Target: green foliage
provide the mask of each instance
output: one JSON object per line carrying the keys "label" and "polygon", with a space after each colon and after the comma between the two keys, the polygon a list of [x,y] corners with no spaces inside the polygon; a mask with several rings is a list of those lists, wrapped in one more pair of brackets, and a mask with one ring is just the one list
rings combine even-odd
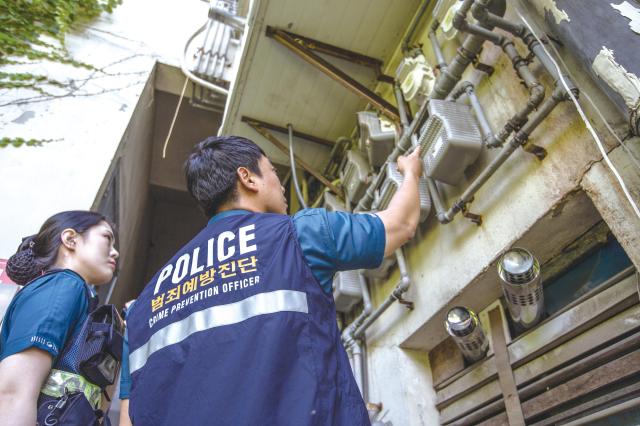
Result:
{"label": "green foliage", "polygon": [[[105,11],[109,13],[123,0],[0,0],[0,66],[25,64],[34,61],[50,61],[90,69],[96,69],[89,64],[74,60],[65,47],[65,36],[73,25],[95,18]],[[40,75],[24,72],[0,71],[0,89],[28,88],[44,95],[48,94],[46,87],[63,87],[65,83]],[[28,145],[36,145],[45,141],[25,140],[21,138],[2,138],[0,142],[0,147]]]}
{"label": "green foliage", "polygon": [[32,139],[14,138],[2,137],[0,140],[0,148],[4,148],[8,146],[20,147],[21,146],[41,146],[45,143],[51,142],[53,140],[42,140]]}

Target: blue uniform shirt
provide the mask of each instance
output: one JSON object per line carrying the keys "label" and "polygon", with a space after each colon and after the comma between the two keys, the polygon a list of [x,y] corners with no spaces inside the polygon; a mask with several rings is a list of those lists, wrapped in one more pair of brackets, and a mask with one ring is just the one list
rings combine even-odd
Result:
{"label": "blue uniform shirt", "polygon": [[67,338],[79,330],[88,314],[88,304],[85,281],[76,273],[70,270],[61,270],[47,274],[34,280],[17,293],[8,308],[4,318],[0,335],[0,360],[33,347],[41,349],[51,354],[54,361],[62,350]]}
{"label": "blue uniform shirt", "polygon": [[[293,220],[297,236],[303,255],[313,274],[320,284],[325,293],[331,293],[333,277],[336,272],[342,270],[363,269],[374,268],[380,265],[384,256],[385,242],[385,231],[383,223],[375,214],[354,214],[342,212],[328,212],[324,209],[305,209],[294,215]],[[128,346],[125,341],[123,352],[123,361],[120,386],[120,398],[125,399],[129,397],[131,381],[129,374],[128,357]],[[244,210],[230,210],[215,215],[209,222],[215,222],[225,217],[249,213]]]}

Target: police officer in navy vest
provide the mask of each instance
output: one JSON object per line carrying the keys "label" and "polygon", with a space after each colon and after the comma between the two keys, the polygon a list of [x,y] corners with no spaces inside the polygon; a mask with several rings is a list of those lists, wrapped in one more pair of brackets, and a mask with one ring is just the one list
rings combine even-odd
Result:
{"label": "police officer in navy vest", "polygon": [[397,161],[406,178],[386,210],[373,214],[353,214],[308,208],[291,217],[286,215],[287,206],[283,188],[270,161],[255,143],[240,137],[211,137],[197,145],[185,164],[188,189],[210,219],[208,225],[168,261],[147,284],[127,316],[129,365],[123,367],[121,397],[129,400],[122,405],[135,426],[184,425],[369,425],[368,415],[340,339],[331,287],[335,271],[378,267],[384,257],[413,237],[419,218],[418,182],[422,166],[417,152]]}

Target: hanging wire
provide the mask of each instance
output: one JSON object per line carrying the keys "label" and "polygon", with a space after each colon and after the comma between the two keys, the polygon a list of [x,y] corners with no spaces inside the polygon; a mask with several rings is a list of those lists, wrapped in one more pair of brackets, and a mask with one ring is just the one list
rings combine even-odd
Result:
{"label": "hanging wire", "polygon": [[172,134],[177,117],[185,94],[186,89],[188,84],[189,79],[188,76],[185,80],[181,93],[174,115],[168,132],[167,136],[163,145],[162,158],[166,158],[166,152],[170,138]]}
{"label": "hanging wire", "polygon": [[308,207],[303,197],[298,183],[297,174],[295,163],[295,158],[293,146],[293,128],[291,124],[287,124],[289,139],[289,149],[291,169],[291,174],[293,181],[297,198],[300,204],[304,209],[308,208]]}
{"label": "hanging wire", "polygon": [[601,141],[576,98],[572,92],[563,76],[562,71],[554,58],[553,58],[531,26],[518,9],[516,7],[516,12],[519,17],[525,24],[531,33],[540,44],[543,50],[553,63],[558,73],[561,82],[575,106],[586,127],[591,134],[607,165],[619,183],[624,194],[638,218],[640,218],[640,211],[636,203],[629,192],[622,178],[609,158],[607,153]]}

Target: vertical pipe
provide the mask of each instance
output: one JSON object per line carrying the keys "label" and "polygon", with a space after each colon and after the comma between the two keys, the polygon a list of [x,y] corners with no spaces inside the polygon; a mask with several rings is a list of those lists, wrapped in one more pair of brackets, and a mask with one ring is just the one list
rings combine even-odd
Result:
{"label": "vertical pipe", "polygon": [[439,220],[441,216],[445,211],[444,204],[443,200],[434,180],[431,178],[425,175],[425,177],[429,190],[436,212],[438,218]]}
{"label": "vertical pipe", "polygon": [[405,258],[401,247],[395,251],[399,270],[401,276],[398,284],[384,302],[377,308],[370,315],[353,333],[353,338],[358,339],[364,337],[366,331],[391,305],[396,301],[402,300],[402,295],[407,291],[411,284],[411,283]]}
{"label": "vertical pipe", "polygon": [[446,70],[447,66],[445,58],[437,38],[436,31],[440,23],[435,19],[434,22],[429,33],[429,37],[436,60],[437,64],[436,63],[436,68],[443,72]]}
{"label": "vertical pipe", "polygon": [[394,93],[396,100],[398,110],[403,133],[409,125],[408,117],[406,109],[406,105],[399,85],[398,83],[394,83]]}
{"label": "vertical pipe", "polygon": [[[445,70],[438,75],[431,98],[436,99],[445,99],[461,78],[468,65],[473,62],[480,51],[485,39],[481,36],[470,34],[465,39],[457,54]],[[472,5],[474,0],[465,0],[456,14],[454,18],[454,25],[457,29],[462,23],[466,22],[466,16]],[[504,0],[493,0],[490,5],[498,15],[503,15],[506,9],[506,5]],[[482,27],[487,30],[491,30],[493,26],[484,25],[483,23]]]}
{"label": "vertical pipe", "polygon": [[354,377],[359,390],[362,396],[365,400],[364,388],[364,384],[363,357],[361,343],[357,338],[352,342],[351,350],[353,357],[353,362]]}
{"label": "vertical pipe", "polygon": [[296,195],[300,204],[304,209],[308,208],[300,189],[298,182],[295,161],[295,157],[293,149],[293,128],[291,124],[287,124],[288,129],[289,141],[289,153],[290,157],[291,173],[295,189]]}

